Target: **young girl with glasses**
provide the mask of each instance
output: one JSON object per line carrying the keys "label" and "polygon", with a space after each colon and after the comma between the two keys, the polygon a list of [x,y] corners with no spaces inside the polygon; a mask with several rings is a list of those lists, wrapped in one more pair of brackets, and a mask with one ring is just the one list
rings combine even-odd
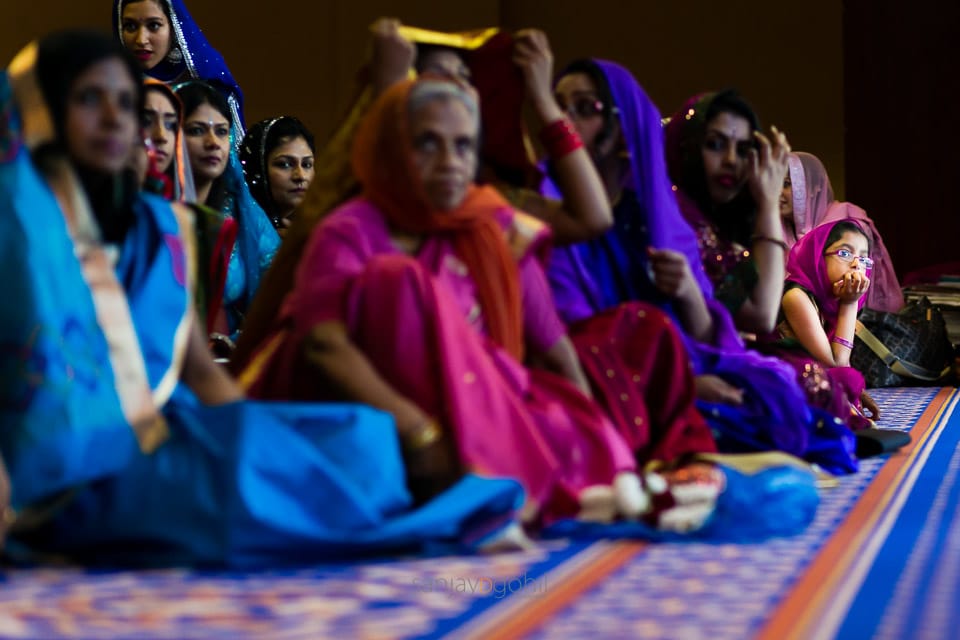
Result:
{"label": "young girl with glasses", "polygon": [[865,384],[861,374],[850,366],[850,356],[853,346],[857,315],[865,302],[874,262],[869,256],[870,246],[867,233],[857,220],[847,219],[818,226],[802,238],[792,249],[788,259],[785,292],[782,299],[781,320],[775,332],[778,355],[794,364],[810,398],[841,407],[843,403],[850,403],[848,424],[854,428],[869,426],[869,421],[862,416],[861,405],[866,406],[875,420],[878,416],[877,407],[864,391]]}

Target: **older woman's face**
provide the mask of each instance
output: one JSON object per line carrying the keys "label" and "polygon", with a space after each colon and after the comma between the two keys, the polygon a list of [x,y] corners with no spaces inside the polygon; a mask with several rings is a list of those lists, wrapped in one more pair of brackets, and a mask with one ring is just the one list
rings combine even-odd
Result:
{"label": "older woman's face", "polygon": [[90,170],[108,174],[119,174],[130,162],[139,131],[139,114],[137,110],[138,86],[123,61],[118,58],[107,58],[91,65],[74,80],[67,98],[66,119],[64,130],[68,152],[75,163]]}
{"label": "older woman's face", "polygon": [[707,123],[702,149],[702,157],[709,194],[714,204],[725,204],[733,200],[740,192],[746,183],[750,152],[754,149],[752,129],[749,120],[739,115],[728,112],[720,112]]}
{"label": "older woman's face", "polygon": [[477,169],[478,132],[474,117],[460,100],[453,98],[429,100],[411,114],[410,131],[413,145],[412,161],[429,205],[435,210],[448,211],[456,208],[462,203],[473,180]]}
{"label": "older woman's face", "polygon": [[123,44],[138,60],[145,71],[149,71],[167,56],[171,45],[171,28],[165,13],[157,0],[139,0],[124,7],[121,18],[121,28]]}

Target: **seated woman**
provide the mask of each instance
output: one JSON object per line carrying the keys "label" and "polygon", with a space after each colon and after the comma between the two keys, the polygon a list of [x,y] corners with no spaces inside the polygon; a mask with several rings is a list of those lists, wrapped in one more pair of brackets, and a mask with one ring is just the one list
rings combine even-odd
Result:
{"label": "seated woman", "polygon": [[263,276],[262,284],[244,319],[244,330],[232,355],[230,366],[235,373],[241,371],[247,366],[254,351],[268,335],[286,297],[293,288],[297,266],[316,225],[335,208],[361,191],[350,165],[350,149],[356,131],[371,103],[382,91],[407,77],[415,55],[414,45],[398,33],[399,21],[392,19],[380,18],[370,27],[371,57],[363,72],[356,98],[332,137],[318,153],[314,165],[314,178],[269,269]]}
{"label": "seated woman", "polygon": [[558,149],[557,170],[562,196],[547,199],[538,194],[539,173],[530,161],[522,119],[522,100],[529,99],[538,118],[553,135],[562,134],[569,125],[555,103],[550,87],[552,55],[543,32],[529,30],[513,35],[490,28],[478,34],[449,34],[401,26],[398,20],[381,18],[372,27],[372,55],[369,67],[369,82],[330,143],[318,154],[317,176],[296,216],[304,220],[291,228],[257,298],[246,317],[244,332],[233,358],[237,372],[248,363],[253,351],[266,337],[293,282],[295,271],[314,226],[331,210],[359,189],[348,165],[348,150],[359,122],[374,96],[406,77],[411,67],[462,80],[469,77],[481,95],[483,136],[482,161],[484,179],[492,183],[514,205],[549,224],[559,244],[587,239],[609,228],[611,221],[610,208],[588,156],[581,148]]}
{"label": "seated woman", "polygon": [[[831,422],[833,417],[811,411],[789,365],[747,350],[737,334],[728,310],[712,298],[712,286],[701,265],[695,236],[682,217],[666,176],[660,113],[627,69],[608,61],[580,60],[566,67],[555,86],[559,102],[566,108],[595,162],[614,209],[614,229],[595,240],[555,249],[548,272],[560,314],[568,324],[581,359],[587,366],[597,358],[596,345],[603,345],[626,304],[648,303],[660,307],[678,322],[695,374],[700,406],[723,451],[748,451],[776,449],[811,459],[834,471],[851,471],[857,467],[850,453],[854,438],[844,429],[818,429],[818,423]],[[632,348],[638,353],[655,352],[656,340],[639,335]],[[657,396],[666,393],[657,387],[664,373],[654,370],[649,381]],[[548,195],[554,187],[546,183]]]}
{"label": "seated woman", "polygon": [[[138,193],[126,170],[137,136],[143,96],[136,63],[118,44],[96,33],[71,31],[51,36],[21,51],[0,80],[0,134],[5,152],[0,160],[0,231],[0,264],[12,275],[13,302],[0,316],[0,381],[0,451],[12,480],[12,505],[22,512],[12,528],[15,539],[39,550],[71,554],[90,562],[259,566],[306,562],[388,550],[416,550],[423,543],[471,544],[504,530],[522,496],[515,481],[468,478],[420,509],[411,510],[394,422],[385,415],[362,406],[276,405],[243,401],[239,388],[211,358],[190,304],[195,262],[189,212],[158,197]],[[35,505],[46,520],[31,519]],[[26,532],[31,520],[42,528]]]}
{"label": "seated woman", "polygon": [[[513,206],[549,224],[557,246],[590,239],[608,230],[612,223],[611,210],[599,178],[585,149],[567,134],[571,131],[570,124],[557,104],[552,91],[553,57],[546,35],[541,30],[529,29],[511,33],[490,29],[475,37],[403,27],[400,31],[417,42],[416,71],[442,74],[470,83],[479,93],[483,135],[479,182],[493,185]],[[554,197],[546,198],[537,191],[542,177],[531,154],[532,146],[523,117],[524,102],[528,103],[545,142],[572,140],[570,145],[549,144],[554,153],[553,165],[559,191]]]}
{"label": "seated woman", "polygon": [[230,117],[236,137],[234,144],[238,145],[245,132],[243,113],[243,94],[220,53],[212,47],[188,11],[183,0],[114,0],[112,17],[114,29],[119,41],[136,57],[143,72],[153,78],[171,84],[181,83],[190,80],[200,80],[213,84],[223,95],[228,104]]}
{"label": "seated woman", "polygon": [[314,178],[315,144],[313,134],[296,118],[289,115],[264,120],[251,127],[241,144],[240,159],[246,181],[251,193],[256,201],[267,214],[280,235],[284,236],[292,221],[293,212],[303,202],[307,189]]}
{"label": "seated woman", "polygon": [[143,138],[152,145],[155,169],[164,176],[159,194],[169,199],[191,202],[196,200],[192,171],[184,146],[181,132],[182,118],[182,104],[168,84],[147,77],[144,82],[145,100],[142,121]]}
{"label": "seated woman", "polygon": [[[142,136],[152,144],[154,166],[149,170],[143,189],[169,199],[182,201],[193,209],[198,255],[197,310],[208,335],[217,336],[218,325],[230,258],[233,253],[237,232],[236,220],[222,212],[197,203],[192,171],[182,136],[182,104],[176,94],[164,83],[148,78],[144,82],[145,99],[142,120]],[[222,349],[215,337],[212,345],[218,355],[229,355],[229,349]]]}
{"label": "seated woman", "polygon": [[[690,466],[641,483],[636,473],[638,461],[663,460],[715,449],[709,432],[694,412],[691,422],[678,418],[666,425],[651,424],[629,378],[621,381],[637,439],[629,445],[590,397],[590,388],[555,310],[538,258],[545,239],[544,225],[513,211],[493,188],[472,186],[477,163],[479,112],[471,92],[452,81],[437,77],[394,85],[375,102],[357,134],[352,162],[365,194],[335,210],[318,225],[300,264],[295,288],[286,300],[273,334],[255,355],[242,378],[258,396],[286,399],[326,398],[364,402],[393,413],[403,438],[409,442],[412,468],[421,491],[428,492],[451,481],[463,469],[519,479],[528,492],[525,521],[547,523],[570,516],[602,520],[643,517],[657,527],[695,529],[710,515],[724,476],[709,465]],[[678,415],[692,400],[692,382],[684,365],[675,379]],[[671,490],[686,482],[698,487],[681,498]],[[623,372],[611,370],[602,375],[614,377]],[[665,342],[667,352],[678,342]]]}
{"label": "seated woman", "polygon": [[815,378],[818,384],[806,385],[811,401],[846,419],[851,428],[858,429],[870,426],[870,422],[861,412],[861,400],[875,420],[879,415],[877,407],[865,392],[863,376],[850,366],[858,310],[863,307],[870,284],[869,274],[875,264],[869,256],[870,246],[865,230],[854,219],[822,224],[811,230],[792,249],[788,260],[786,287],[782,304],[783,321],[777,327],[777,354],[793,364],[801,378]]}
{"label": "seated woman", "polygon": [[239,160],[231,145],[232,132],[227,104],[221,95],[209,85],[198,81],[192,81],[176,86],[175,90],[184,107],[183,133],[191,166],[197,195],[197,202],[233,218],[237,224],[237,237],[234,250],[230,257],[222,298],[226,314],[226,331],[233,336],[238,332],[246,309],[257,290],[262,273],[268,268],[280,244],[280,238],[264,212],[252,197],[243,176]]}
{"label": "seated woman", "polygon": [[789,171],[781,198],[781,213],[783,217],[786,242],[791,247],[814,228],[822,224],[847,219],[858,219],[868,239],[875,266],[871,274],[871,285],[868,289],[865,306],[871,309],[895,313],[904,306],[903,293],[888,251],[874,223],[863,209],[850,203],[835,201],[830,183],[822,163],[812,154],[798,152],[789,154]]}
{"label": "seated woman", "polygon": [[665,131],[668,168],[683,215],[696,232],[704,267],[714,286],[716,298],[726,305],[733,315],[737,328],[748,333],[763,334],[772,330],[775,324],[783,285],[786,246],[779,210],[779,200],[787,170],[787,155],[790,149],[785,136],[772,127],[770,141],[759,129],[759,121],[747,103],[731,90],[694,97],[671,119]]}
{"label": "seated woman", "polygon": [[898,312],[905,306],[903,292],[890,255],[876,226],[865,210],[851,203],[838,201],[831,204],[827,209],[820,224],[847,219],[857,220],[868,239],[871,249],[871,256],[874,262],[874,268],[870,275],[871,284],[867,291],[865,306],[867,308],[894,313]]}
{"label": "seated woman", "polygon": [[[802,152],[790,152],[788,156],[788,169],[780,199],[780,209],[786,245],[790,248],[801,238],[822,221],[827,209],[835,200],[831,183],[824,164],[813,154]],[[784,258],[789,255],[789,250]]]}

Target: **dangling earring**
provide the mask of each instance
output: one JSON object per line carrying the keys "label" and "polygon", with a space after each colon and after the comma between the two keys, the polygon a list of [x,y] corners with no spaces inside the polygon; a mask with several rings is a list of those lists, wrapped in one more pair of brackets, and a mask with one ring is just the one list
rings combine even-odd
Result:
{"label": "dangling earring", "polygon": [[166,57],[167,61],[172,64],[180,64],[183,60],[183,55],[178,45],[173,45],[170,49]]}

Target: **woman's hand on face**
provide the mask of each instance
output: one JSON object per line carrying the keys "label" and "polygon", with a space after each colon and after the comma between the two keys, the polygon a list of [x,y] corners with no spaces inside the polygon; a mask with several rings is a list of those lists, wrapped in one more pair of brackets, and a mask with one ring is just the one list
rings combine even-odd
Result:
{"label": "woman's hand on face", "polygon": [[846,273],[842,278],[833,284],[833,294],[838,299],[841,304],[852,304],[858,302],[861,297],[865,294],[871,282],[864,272],[855,271]]}
{"label": "woman's hand on face", "polygon": [[699,286],[694,277],[687,259],[683,254],[673,250],[648,248],[650,273],[653,284],[663,294],[673,299],[683,299],[696,293]]}
{"label": "woman's hand on face", "polygon": [[394,18],[378,18],[370,28],[372,39],[372,56],[371,65],[372,79],[375,91],[379,94],[394,84],[405,79],[413,65],[416,55],[415,45],[402,36],[399,31],[401,22]]}
{"label": "woman's hand on face", "polygon": [[528,95],[538,109],[547,104],[557,105],[552,92],[553,72],[553,55],[545,33],[536,29],[526,29],[514,33],[514,40],[513,61],[522,71],[525,81]]}
{"label": "woman's hand on face", "polygon": [[788,155],[791,149],[785,134],[775,127],[771,127],[769,137],[758,130],[754,135],[759,148],[751,151],[748,163],[748,185],[760,212],[773,211],[779,216],[779,201],[788,167]]}

